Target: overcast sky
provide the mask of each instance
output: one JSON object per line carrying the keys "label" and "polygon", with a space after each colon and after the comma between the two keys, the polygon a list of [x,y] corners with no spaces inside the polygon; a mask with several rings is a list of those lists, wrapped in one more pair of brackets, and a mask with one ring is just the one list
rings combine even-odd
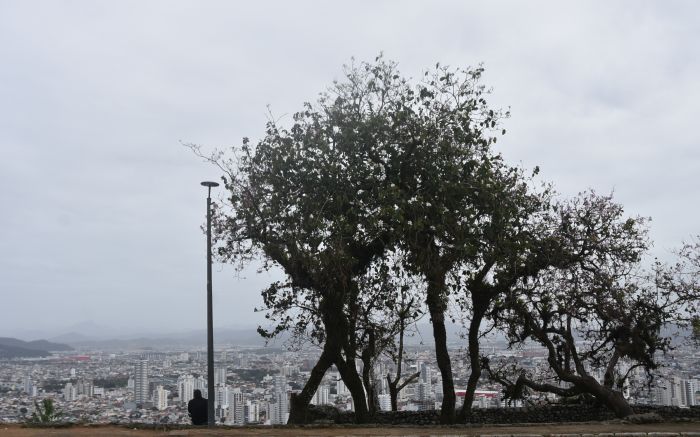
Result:
{"label": "overcast sky", "polygon": [[[199,143],[209,148],[239,144],[242,137],[261,138],[268,103],[276,115],[291,114],[337,78],[351,56],[370,61],[380,52],[398,62],[403,73],[415,77],[437,61],[459,67],[485,63],[484,83],[493,87],[492,105],[511,108],[512,116],[504,125],[508,132],[497,144],[509,162],[541,167],[542,175],[567,196],[588,188],[614,193],[629,214],[651,216],[655,251],[662,258],[683,240],[700,232],[700,128],[700,3],[691,1],[508,2],[368,1],[321,2],[107,1],[0,1],[0,336],[33,329],[58,331],[87,320],[124,331],[174,331],[205,326],[205,241],[200,229],[205,213],[205,192],[198,182],[219,177],[217,171],[192,155],[179,141]],[[259,289],[274,277],[249,272],[240,280],[228,268],[217,266],[214,273],[215,325],[255,325],[261,320],[252,307],[260,304]]]}

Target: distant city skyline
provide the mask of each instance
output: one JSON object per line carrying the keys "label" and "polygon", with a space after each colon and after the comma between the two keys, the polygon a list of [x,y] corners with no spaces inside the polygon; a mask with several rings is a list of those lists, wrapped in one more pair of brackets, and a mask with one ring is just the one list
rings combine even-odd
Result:
{"label": "distant city skyline", "polygon": [[[206,364],[203,351],[178,348],[174,350],[150,351],[99,350],[85,350],[78,358],[70,351],[53,354],[52,359],[0,360],[0,421],[11,423],[26,420],[16,402],[28,403],[50,396],[62,412],[62,420],[77,420],[95,423],[155,423],[188,424],[187,405],[197,389],[207,393],[207,381],[203,374]],[[285,423],[292,393],[298,393],[307,380],[319,353],[309,348],[297,351],[276,349],[229,347],[216,354],[218,380],[215,393],[217,421],[232,425]],[[648,375],[641,369],[630,370],[629,364],[621,364],[620,372],[631,371],[621,391],[632,405],[690,407],[700,405],[700,363],[697,347],[681,347],[672,355],[663,356],[652,386],[646,384]],[[431,348],[408,348],[401,368],[404,376],[418,371],[419,376],[400,391],[397,397],[397,409],[404,411],[432,410],[439,407],[443,399],[441,376]],[[312,400],[313,405],[331,405],[343,410],[353,410],[351,394],[336,368],[325,373]],[[498,346],[489,355],[492,360],[515,360],[530,373],[547,369],[547,350],[542,347],[508,350]],[[523,406],[521,400],[506,400],[500,384],[484,378],[479,381],[472,406],[487,415],[490,408]],[[455,391],[459,404],[463,402],[469,366],[460,359],[454,361]],[[532,391],[527,397],[534,402],[532,413],[539,408],[556,408],[557,395]],[[381,410],[389,411],[391,406],[387,380],[379,376],[374,382]],[[394,374],[397,364],[386,356],[380,356],[375,364],[375,375]],[[589,368],[592,378],[602,381],[605,367]],[[674,410],[681,417],[689,411],[686,407]],[[503,419],[510,413],[498,410],[493,412]],[[556,418],[565,422],[572,419],[566,414]],[[578,423],[582,418],[573,413]]]}
{"label": "distant city skyline", "polygon": [[[493,107],[510,108],[513,116],[502,124],[508,132],[495,147],[508,162],[534,168],[565,197],[590,188],[604,194],[612,191],[629,215],[650,216],[654,256],[668,260],[670,251],[700,231],[697,218],[700,214],[700,132],[695,126],[700,107],[700,28],[696,24],[700,4],[693,2],[498,2],[419,1],[342,4],[303,2],[286,3],[199,2],[0,2],[0,209],[0,336],[32,331],[50,333],[86,320],[127,333],[174,332],[205,328],[205,238],[200,228],[204,222],[206,194],[199,181],[220,179],[217,170],[194,156],[180,142],[200,143],[206,150],[241,143],[241,137],[261,138],[269,110],[284,123],[342,74],[341,66],[352,58],[369,61],[382,52],[413,78],[437,62],[459,67],[484,63],[483,83],[495,92],[488,98]],[[216,326],[254,326],[265,321],[253,308],[261,306],[260,289],[282,276],[279,271],[257,274],[255,264],[238,275],[231,266],[214,267],[214,320]],[[226,196],[221,186],[213,197]]]}

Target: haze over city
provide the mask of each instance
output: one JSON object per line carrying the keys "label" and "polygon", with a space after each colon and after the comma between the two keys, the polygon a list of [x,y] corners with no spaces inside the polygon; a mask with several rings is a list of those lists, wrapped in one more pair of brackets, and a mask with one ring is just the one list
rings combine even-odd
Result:
{"label": "haze over city", "polygon": [[[205,322],[205,240],[201,228],[205,213],[205,192],[199,181],[219,179],[219,171],[192,154],[181,142],[200,143],[206,150],[240,144],[242,138],[260,139],[270,112],[283,123],[343,73],[340,66],[352,59],[371,60],[380,52],[397,63],[404,74],[416,77],[436,62],[457,67],[485,64],[483,82],[494,89],[489,104],[511,110],[512,116],[502,124],[508,132],[495,147],[510,162],[541,169],[542,181],[551,181],[564,196],[590,188],[602,193],[613,192],[628,214],[652,217],[653,254],[662,259],[696,232],[699,210],[700,138],[696,118],[700,110],[700,29],[697,24],[700,5],[689,2],[590,3],[528,2],[355,2],[342,5],[313,2],[267,3],[121,2],[0,2],[0,260],[1,333],[28,339],[98,326],[133,335],[203,329]],[[257,273],[254,266],[238,275],[232,268],[216,264],[214,272],[215,325],[253,328],[264,319],[252,309],[261,303],[259,289],[281,276],[278,272]]]}

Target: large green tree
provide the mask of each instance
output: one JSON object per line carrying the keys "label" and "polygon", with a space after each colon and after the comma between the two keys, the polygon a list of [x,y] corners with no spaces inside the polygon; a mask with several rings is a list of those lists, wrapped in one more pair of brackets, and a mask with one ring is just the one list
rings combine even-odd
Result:
{"label": "large green tree", "polygon": [[459,282],[454,280],[463,268],[478,269],[485,257],[484,242],[497,224],[503,227],[494,232],[510,235],[515,221],[509,208],[519,214],[529,199],[519,193],[524,187],[522,173],[507,166],[499,155],[492,150],[498,135],[506,132],[498,129],[499,120],[508,114],[490,108],[486,99],[488,92],[480,82],[483,71],[481,67],[466,70],[452,69],[439,66],[426,74],[409,96],[403,121],[402,140],[412,151],[403,165],[403,172],[408,175],[399,186],[402,197],[400,222],[395,226],[398,231],[397,242],[407,254],[407,266],[426,280],[426,302],[432,325],[437,364],[442,378],[443,398],[440,419],[442,423],[453,423],[455,419],[455,391],[446,333],[446,311],[450,296],[458,291]]}
{"label": "large green tree", "polygon": [[403,99],[408,95],[407,82],[396,74],[394,64],[378,60],[372,64],[364,63],[347,67],[344,80],[337,82],[313,104],[306,104],[304,110],[294,115],[292,127],[284,128],[274,121],[269,121],[264,138],[254,145],[248,141],[228,154],[218,154],[208,157],[225,172],[224,180],[228,193],[228,203],[217,210],[216,231],[220,256],[233,262],[242,263],[261,258],[267,267],[280,267],[284,272],[287,280],[271,285],[263,294],[267,314],[274,325],[264,334],[271,335],[290,329],[308,333],[324,348],[307,384],[291,405],[290,422],[304,422],[307,406],[326,370],[335,364],[352,395],[358,422],[367,420],[367,404],[361,379],[354,362],[359,352],[357,331],[361,287],[357,282],[394,242],[392,225],[400,213],[397,187],[408,174],[401,173],[401,166],[414,151],[396,138],[402,124]]}
{"label": "large green tree", "polygon": [[486,100],[488,92],[480,82],[483,68],[456,70],[438,65],[415,82],[399,75],[395,64],[378,58],[375,62],[347,66],[345,77],[336,83],[314,103],[295,115],[291,127],[285,128],[271,120],[263,139],[253,146],[247,141],[230,155],[220,154],[209,158],[225,171],[225,184],[229,194],[227,207],[218,209],[216,225],[220,256],[239,263],[262,257],[268,267],[280,267],[288,278],[272,285],[262,295],[273,326],[263,334],[272,335],[290,329],[312,336],[324,349],[303,391],[293,399],[290,422],[305,421],[305,410],[325,371],[335,363],[353,397],[358,420],[367,419],[367,403],[354,360],[373,339],[362,327],[363,302],[373,301],[363,297],[362,281],[377,260],[391,250],[402,251],[407,271],[426,280],[425,300],[432,324],[437,360],[443,383],[442,423],[455,421],[455,394],[446,333],[446,307],[451,293],[457,292],[459,283],[453,280],[464,268],[477,277],[494,254],[508,253],[534,205],[539,205],[537,198],[529,195],[522,173],[505,165],[500,156],[491,150],[500,132],[499,121],[505,114],[490,108]]}
{"label": "large green tree", "polygon": [[548,216],[551,209],[549,189],[534,190],[532,181],[519,169],[499,164],[492,169],[496,177],[491,178],[489,189],[483,191],[481,202],[485,207],[479,231],[474,237],[477,256],[470,259],[463,259],[456,274],[458,287],[457,299],[468,318],[467,331],[467,343],[470,368],[463,406],[458,420],[465,421],[470,413],[477,385],[481,375],[480,338],[489,312],[493,310],[495,302],[515,283],[530,276],[547,267],[564,261],[560,248],[548,232]]}

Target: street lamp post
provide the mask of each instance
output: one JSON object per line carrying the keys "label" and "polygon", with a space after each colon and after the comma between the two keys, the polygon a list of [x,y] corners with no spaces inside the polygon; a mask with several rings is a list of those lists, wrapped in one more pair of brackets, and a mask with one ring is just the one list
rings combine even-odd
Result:
{"label": "street lamp post", "polygon": [[215,413],[214,409],[215,401],[214,372],[213,332],[212,290],[212,261],[211,238],[211,188],[219,185],[218,183],[206,181],[200,184],[208,188],[207,205],[207,374],[208,396],[207,395],[208,406],[207,410],[208,416],[208,426],[211,427],[215,426]]}

